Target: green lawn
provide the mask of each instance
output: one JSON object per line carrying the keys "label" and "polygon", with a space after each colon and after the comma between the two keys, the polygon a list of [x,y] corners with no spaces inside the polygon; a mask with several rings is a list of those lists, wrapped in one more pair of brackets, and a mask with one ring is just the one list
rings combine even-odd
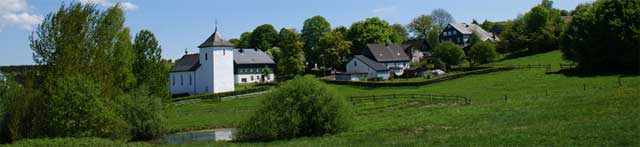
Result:
{"label": "green lawn", "polygon": [[[341,146],[410,145],[501,146],[527,146],[532,145],[555,146],[583,146],[587,145],[624,146],[632,146],[639,145],[640,120],[640,76],[607,75],[580,77],[568,76],[557,73],[545,73],[545,69],[520,69],[511,71],[476,75],[440,83],[417,87],[362,88],[350,86],[334,85],[343,96],[351,96],[402,93],[432,93],[467,96],[474,100],[472,105],[441,105],[415,104],[409,107],[405,99],[399,99],[395,106],[393,100],[371,102],[367,105],[393,106],[358,113],[355,117],[353,129],[343,133],[319,137],[310,137],[264,143],[240,143],[196,142],[185,146],[219,145],[232,146],[238,145],[277,146]],[[561,63],[558,51],[510,60],[495,64],[542,64]],[[618,82],[619,77],[622,82],[622,87]],[[507,100],[503,100],[506,94]]]}
{"label": "green lawn", "polygon": [[[405,98],[390,100],[371,101],[355,105],[356,113],[351,129],[343,133],[318,137],[309,137],[261,143],[231,142],[195,142],[181,146],[389,146],[423,146],[427,145],[446,146],[621,146],[640,146],[640,139],[640,96],[640,75],[611,75],[571,76],[552,72],[548,73],[543,69],[517,69],[509,71],[467,76],[463,78],[423,86],[403,87],[368,88],[332,84],[343,97],[385,94],[440,94],[465,96],[473,99],[473,104],[467,105],[430,104],[423,101]],[[216,103],[199,103],[176,106],[174,116],[169,118],[170,129],[178,130],[224,127],[237,127],[239,123],[247,118],[260,102],[264,96],[253,97]],[[560,59],[560,52],[555,51],[548,53],[508,60],[494,64],[504,65],[515,64],[556,64],[551,71],[559,71],[557,63],[566,62]],[[232,110],[236,107],[244,107],[248,109]]]}

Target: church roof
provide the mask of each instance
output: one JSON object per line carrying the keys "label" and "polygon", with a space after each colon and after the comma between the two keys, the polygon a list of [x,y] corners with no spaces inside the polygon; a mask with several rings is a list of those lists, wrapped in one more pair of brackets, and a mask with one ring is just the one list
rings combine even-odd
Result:
{"label": "church roof", "polygon": [[237,64],[275,64],[275,63],[271,58],[271,57],[262,51],[258,49],[234,49],[234,63]]}
{"label": "church roof", "polygon": [[169,71],[172,72],[180,72],[191,71],[195,71],[200,67],[199,58],[199,54],[187,54],[189,55],[185,55],[181,58],[177,60],[176,61],[174,67]]}
{"label": "church roof", "polygon": [[200,45],[199,44],[198,48],[217,47],[230,47],[234,46],[229,42],[224,39],[216,30],[211,36]]}

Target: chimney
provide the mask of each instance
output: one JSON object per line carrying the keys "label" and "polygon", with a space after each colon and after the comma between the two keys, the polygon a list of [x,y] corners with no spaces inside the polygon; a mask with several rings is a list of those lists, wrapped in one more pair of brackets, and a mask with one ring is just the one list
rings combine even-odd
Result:
{"label": "chimney", "polygon": [[242,49],[241,47],[239,50],[240,53],[243,53],[244,51],[243,47]]}

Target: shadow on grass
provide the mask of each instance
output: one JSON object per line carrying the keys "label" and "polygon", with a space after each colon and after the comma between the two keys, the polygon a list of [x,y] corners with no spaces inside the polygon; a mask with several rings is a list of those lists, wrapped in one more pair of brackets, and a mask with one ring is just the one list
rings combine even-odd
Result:
{"label": "shadow on grass", "polygon": [[640,76],[640,72],[631,70],[623,71],[601,70],[603,71],[591,70],[582,70],[575,68],[571,68],[567,69],[562,69],[556,72],[547,72],[547,74],[561,74],[570,77],[585,77],[606,76],[613,76],[617,75],[620,77],[631,77]]}

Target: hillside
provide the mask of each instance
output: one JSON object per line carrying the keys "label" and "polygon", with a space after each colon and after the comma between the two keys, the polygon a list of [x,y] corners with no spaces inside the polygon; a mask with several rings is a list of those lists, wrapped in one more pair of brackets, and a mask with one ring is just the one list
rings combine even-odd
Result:
{"label": "hillside", "polygon": [[[640,77],[636,75],[608,75],[574,76],[558,72],[558,63],[564,63],[558,51],[497,62],[495,65],[528,64],[554,64],[551,72],[547,72],[543,69],[522,69],[471,76],[434,84],[416,87],[363,88],[351,86],[333,85],[343,97],[391,94],[436,94],[457,95],[471,98],[473,103],[469,105],[441,104],[433,104],[417,99],[403,98],[369,101],[353,105],[356,112],[352,130],[338,134],[319,137],[310,137],[262,143],[210,142],[194,142],[182,146],[209,146],[213,145],[234,146],[376,146],[384,145],[405,146],[440,145],[465,146],[528,146],[532,145],[553,146],[640,146],[640,126],[640,99]],[[247,118],[248,114],[260,104],[261,96],[217,103],[210,102],[175,106],[176,116],[169,118],[170,128],[183,130],[224,127],[237,127],[238,123]]]}

